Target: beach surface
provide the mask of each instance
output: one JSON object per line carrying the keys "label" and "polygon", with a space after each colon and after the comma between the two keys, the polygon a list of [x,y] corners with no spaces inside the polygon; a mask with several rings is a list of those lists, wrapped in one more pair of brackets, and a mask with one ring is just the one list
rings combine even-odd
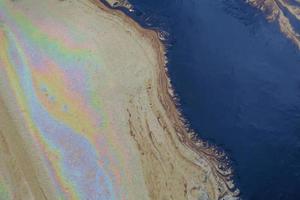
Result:
{"label": "beach surface", "polygon": [[222,155],[196,138],[188,132],[172,98],[173,92],[166,71],[165,49],[156,32],[142,28],[137,23],[120,11],[108,8],[98,1],[88,0],[46,0],[42,1],[30,0],[0,0],[0,165],[0,199],[126,199],[130,200],[141,199],[165,200],[170,199],[236,199],[237,192],[231,180],[232,171],[222,161]]}

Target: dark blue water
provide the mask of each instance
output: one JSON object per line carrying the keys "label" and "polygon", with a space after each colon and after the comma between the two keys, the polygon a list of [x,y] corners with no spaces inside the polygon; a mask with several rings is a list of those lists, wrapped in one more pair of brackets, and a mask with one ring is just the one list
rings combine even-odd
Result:
{"label": "dark blue water", "polygon": [[260,12],[239,0],[130,0],[137,10],[134,17],[146,25],[162,28],[170,33],[168,59],[169,57],[169,70],[173,86],[180,99],[181,107],[185,116],[200,137],[218,145],[225,150],[232,159],[235,172],[235,181],[241,191],[241,197],[246,200],[300,200],[300,52],[292,42],[284,37],[280,32],[276,23],[268,23]]}

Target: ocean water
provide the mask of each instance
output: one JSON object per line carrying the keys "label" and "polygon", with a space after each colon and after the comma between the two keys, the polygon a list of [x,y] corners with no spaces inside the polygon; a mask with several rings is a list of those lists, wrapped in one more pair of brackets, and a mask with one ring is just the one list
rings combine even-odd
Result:
{"label": "ocean water", "polygon": [[167,39],[169,65],[168,66],[172,83],[180,100],[182,112],[192,128],[203,138],[223,149],[230,156],[235,174],[234,180],[241,193],[242,200],[300,200],[300,52],[297,47],[280,32],[277,24],[267,22],[264,15],[241,0],[130,0],[136,11],[130,15],[144,26],[167,31],[170,34]]}

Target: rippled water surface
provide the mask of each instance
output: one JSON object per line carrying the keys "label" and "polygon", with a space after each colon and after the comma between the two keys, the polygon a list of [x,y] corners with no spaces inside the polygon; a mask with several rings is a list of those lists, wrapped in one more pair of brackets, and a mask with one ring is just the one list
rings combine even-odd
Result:
{"label": "rippled water surface", "polygon": [[130,0],[137,10],[133,16],[147,26],[162,28],[170,33],[169,44],[169,70],[173,85],[180,98],[181,107],[192,128],[198,132],[200,137],[218,145],[228,153],[232,160],[236,174],[235,178],[243,199],[258,200],[300,200],[300,51],[287,39],[280,32],[277,25],[266,21],[263,14],[239,0]]}

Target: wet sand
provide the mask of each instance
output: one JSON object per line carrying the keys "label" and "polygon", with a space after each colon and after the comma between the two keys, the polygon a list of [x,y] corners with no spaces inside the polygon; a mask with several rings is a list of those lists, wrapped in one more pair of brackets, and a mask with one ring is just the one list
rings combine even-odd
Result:
{"label": "wet sand", "polygon": [[206,148],[204,144],[189,133],[174,103],[173,94],[165,68],[165,49],[156,32],[144,29],[120,11],[109,9],[97,1],[72,0],[58,1],[50,0],[39,2],[32,0],[24,1],[0,1],[0,85],[1,145],[0,185],[11,199],[176,199],[235,199],[236,191],[232,185],[230,168],[223,167],[222,156],[212,148]]}

